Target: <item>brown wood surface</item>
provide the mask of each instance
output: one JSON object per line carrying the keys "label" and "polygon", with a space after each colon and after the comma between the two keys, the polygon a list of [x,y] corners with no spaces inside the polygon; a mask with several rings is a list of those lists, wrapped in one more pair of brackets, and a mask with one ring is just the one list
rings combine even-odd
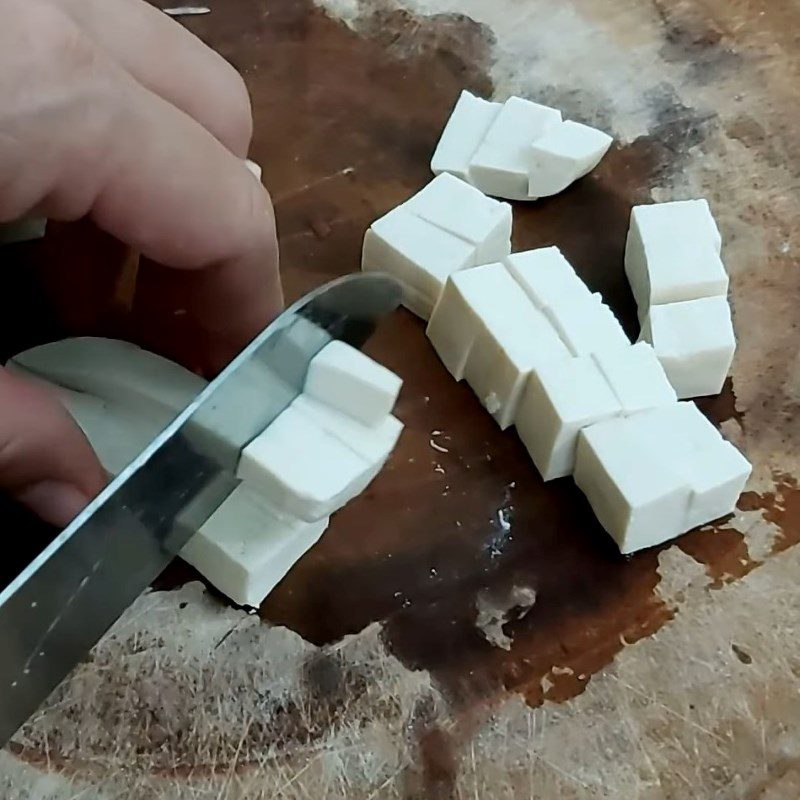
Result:
{"label": "brown wood surface", "polygon": [[[591,288],[602,293],[635,337],[636,313],[621,264],[630,206],[649,199],[707,196],[722,224],[740,350],[722,396],[701,401],[701,407],[755,462],[754,477],[735,517],[628,559],[619,555],[570,479],[543,484],[512,431],[501,433],[466,386],[454,384],[428,345],[421,322],[403,310],[377,334],[368,351],[406,380],[397,412],[407,429],[388,467],[364,495],[338,514],[321,544],[303,559],[260,610],[271,630],[184,585],[201,577],[178,562],[161,576],[150,599],[198,611],[197,640],[227,619],[233,630],[293,631],[283,670],[303,677],[290,702],[267,703],[274,684],[260,685],[214,653],[200,657],[203,718],[195,717],[178,655],[158,678],[165,640],[184,641],[180,622],[158,619],[136,635],[154,641],[140,665],[120,629],[6,753],[6,797],[26,797],[52,778],[55,798],[97,784],[110,797],[485,797],[794,797],[800,748],[790,734],[800,715],[794,698],[800,657],[794,545],[800,540],[800,351],[797,118],[800,10],[789,2],[630,2],[546,4],[532,0],[430,0],[413,5],[328,0],[325,11],[306,0],[218,0],[209,15],[186,23],[243,71],[252,95],[256,130],[252,153],[275,200],[288,299],[357,267],[367,225],[426,184],[431,151],[462,87],[490,97],[518,92],[562,106],[566,115],[608,128],[619,140],[594,173],[554,199],[515,207],[515,249],[558,244]],[[46,327],[33,276],[92,258],[99,271],[123,254],[85,229],[54,228],[45,242],[14,249],[15,279],[37,305],[29,330],[3,330],[5,350],[14,350],[60,331],[99,332],[105,316],[85,313]],[[273,662],[286,642],[262,653],[239,641],[238,657]],[[570,67],[553,69],[557,36]],[[406,693],[407,676],[425,676],[425,686]],[[342,767],[324,766],[320,752],[336,753]],[[225,705],[236,691],[246,696],[234,712]],[[604,689],[624,677],[626,691]]]}

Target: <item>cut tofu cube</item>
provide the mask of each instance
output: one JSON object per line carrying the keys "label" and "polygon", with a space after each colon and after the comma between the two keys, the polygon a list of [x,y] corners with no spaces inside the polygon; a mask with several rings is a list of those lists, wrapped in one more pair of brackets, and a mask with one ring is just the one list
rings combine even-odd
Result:
{"label": "cut tofu cube", "polygon": [[599,421],[620,415],[623,410],[595,361],[588,358],[571,358],[565,362],[548,365],[531,373],[516,415],[515,423],[520,437],[545,482],[573,473],[578,435],[580,430]]}
{"label": "cut tofu cube", "polygon": [[477,336],[490,320],[502,315],[505,308],[510,304],[519,304],[522,291],[502,264],[496,263],[457,272],[450,277],[427,326],[427,335],[445,366],[457,381],[462,380],[468,359]]}
{"label": "cut tofu cube", "polygon": [[529,173],[531,161],[531,144],[545,134],[550,127],[562,121],[561,111],[513,96],[505,104],[488,129],[484,138],[471,160],[470,177],[472,183],[488,195],[515,200],[529,200]]}
{"label": "cut tofu cube", "polygon": [[556,246],[512,254],[503,261],[510,272],[536,306],[543,311],[551,307],[568,305],[591,297],[591,292]]}
{"label": "cut tofu cube", "polygon": [[597,352],[592,355],[620,404],[624,415],[629,415],[650,409],[676,403],[677,397],[652,347],[643,341],[632,346]]}
{"label": "cut tofu cube", "polygon": [[446,173],[437,177],[417,194],[405,203],[404,207],[422,219],[435,225],[439,228],[462,239],[476,247],[476,264],[485,264],[500,261],[511,252],[512,214],[511,206],[488,197],[479,190]]}
{"label": "cut tofu cube", "polygon": [[613,142],[612,137],[597,129],[571,121],[565,121],[549,128],[531,147],[531,160],[529,172],[529,196],[534,197],[544,197],[558,194],[580,178],[592,171],[600,162]]}
{"label": "cut tofu cube", "polygon": [[728,288],[728,277],[720,257],[721,237],[706,200],[690,200],[633,207],[625,254],[625,269],[638,305],[644,309],[654,304],[663,304],[714,296],[725,296]]}
{"label": "cut tofu cube", "polygon": [[597,352],[630,347],[631,343],[611,309],[603,303],[600,294],[589,295],[579,299],[575,297],[570,302],[558,303],[544,311],[574,356],[585,356]]}
{"label": "cut tofu cube", "polygon": [[712,297],[689,301],[651,306],[639,339],[651,343],[663,367],[679,398],[687,398],[718,394],[721,390],[733,360],[736,344],[729,305],[725,297]]}
{"label": "cut tofu cube", "polygon": [[282,580],[292,567],[321,537],[328,526],[329,519],[306,522],[280,515],[261,494],[243,483],[229,496],[184,547],[179,555],[196,568],[218,589],[239,605],[258,607],[275,586]]}
{"label": "cut tofu cube", "polygon": [[621,418],[601,422],[584,428],[578,438],[574,477],[576,484],[583,491],[600,523],[616,542],[622,554],[632,553],[668,541],[684,532],[690,499],[690,490],[684,479],[637,435],[631,425],[632,418]]}
{"label": "cut tofu cube", "polygon": [[648,412],[631,418],[631,428],[637,437],[650,451],[659,455],[660,460],[681,476],[690,488],[691,495],[683,530],[689,530],[724,516],[732,512],[751,472],[751,466],[745,457],[732,445],[724,440],[716,428],[692,402],[682,402]]}
{"label": "cut tofu cube", "polygon": [[264,496],[279,512],[310,522],[329,516],[344,505],[362,490],[365,477],[373,467],[338,438],[325,431],[319,423],[293,405],[288,408],[261,434],[252,441],[242,452],[236,475]]}
{"label": "cut tofu cube", "polygon": [[501,103],[494,103],[479,98],[464,90],[461,94],[445,127],[432,159],[431,168],[434,174],[449,173],[464,181],[470,182],[469,170],[472,157],[483,140],[489,128],[503,107]]}
{"label": "cut tofu cube", "polygon": [[542,312],[537,310],[520,288],[503,303],[502,313],[495,313],[482,319],[483,325],[470,352],[465,369],[465,378],[481,402],[504,430],[513,423],[521,395],[530,373],[570,359],[570,353]]}
{"label": "cut tofu cube", "polygon": [[378,424],[392,413],[403,381],[392,372],[352,346],[338,340],[331,342],[310,362],[304,388],[305,394],[338,410],[369,426]]}
{"label": "cut tofu cube", "polygon": [[404,288],[404,305],[421,318],[428,319],[449,275],[460,270],[476,265],[477,248],[472,244],[431,224],[401,206],[375,222],[365,236],[362,260],[362,270],[389,273],[400,281]]}

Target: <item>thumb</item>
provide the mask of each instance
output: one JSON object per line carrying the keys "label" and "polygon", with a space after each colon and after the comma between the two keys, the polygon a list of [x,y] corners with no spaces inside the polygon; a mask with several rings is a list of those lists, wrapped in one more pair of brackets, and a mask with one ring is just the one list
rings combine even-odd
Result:
{"label": "thumb", "polygon": [[46,521],[60,527],[66,526],[106,484],[106,475],[87,439],[54,394],[47,387],[28,381],[0,368],[0,490],[12,495]]}

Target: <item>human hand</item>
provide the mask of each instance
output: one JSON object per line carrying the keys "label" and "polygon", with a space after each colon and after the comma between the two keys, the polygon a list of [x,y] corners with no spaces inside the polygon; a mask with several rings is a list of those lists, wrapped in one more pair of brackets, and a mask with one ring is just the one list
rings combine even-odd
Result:
{"label": "human hand", "polygon": [[[274,220],[268,194],[243,165],[252,130],[249,100],[242,80],[228,64],[175,22],[139,0],[0,0],[0,221],[9,221],[30,213],[66,222],[89,217],[98,227],[143,255],[132,316],[138,323],[138,341],[174,335],[177,344],[160,350],[211,373],[220,367],[278,312],[282,304]],[[63,526],[104,485],[104,475],[86,440],[61,406],[42,389],[0,372],[0,485],[52,522]]]}

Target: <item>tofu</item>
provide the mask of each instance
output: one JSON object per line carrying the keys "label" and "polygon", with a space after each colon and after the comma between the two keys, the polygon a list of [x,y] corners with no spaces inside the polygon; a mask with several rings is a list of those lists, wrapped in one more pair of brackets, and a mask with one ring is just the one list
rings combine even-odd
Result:
{"label": "tofu", "polygon": [[272,590],[286,575],[297,561],[319,540],[329,524],[328,517],[308,523],[280,515],[261,494],[243,483],[227,498],[180,552],[182,558],[201,572],[214,586],[239,605],[258,607]]}
{"label": "tofu", "polygon": [[625,269],[638,305],[646,309],[655,304],[663,304],[726,295],[728,287],[728,276],[720,258],[721,237],[706,200],[690,200],[633,207],[625,254]]}
{"label": "tofu", "polygon": [[642,411],[676,403],[677,396],[664,371],[652,347],[644,341],[631,346],[596,352],[592,355],[600,370],[620,404],[624,415],[628,416]]}
{"label": "tofu", "polygon": [[571,474],[574,468],[578,434],[584,428],[595,423],[622,414],[622,408],[593,358],[583,357],[552,364],[531,372],[515,418],[517,432],[545,482]]}
{"label": "tofu", "polygon": [[245,164],[246,168],[260,181],[262,180],[262,167],[257,163],[249,159],[245,159]]}
{"label": "tofu", "polygon": [[631,423],[633,416],[602,421],[584,428],[578,436],[574,475],[575,482],[586,496],[598,520],[617,544],[622,554],[629,554],[668,541],[684,532],[690,501],[690,490],[685,480],[637,435]]}
{"label": "tofu", "polygon": [[570,360],[570,353],[542,312],[535,308],[522,290],[518,289],[502,306],[502,312],[483,317],[481,329],[469,354],[465,370],[465,379],[484,406],[504,431],[515,419],[520,398],[531,371],[536,371]]}
{"label": "tofu", "polygon": [[404,287],[404,305],[413,313],[427,321],[450,274],[476,265],[477,250],[476,246],[425,221],[401,205],[375,222],[366,233],[362,257],[362,270],[385,272],[397,278]]}
{"label": "tofu", "polygon": [[330,343],[310,362],[303,392],[308,396],[328,405],[368,426],[377,425],[392,413],[402,385],[402,380],[388,369],[346,343],[337,340]]}
{"label": "tofu", "polygon": [[40,239],[45,236],[47,223],[47,218],[28,217],[14,222],[0,223],[0,246],[21,243]]}
{"label": "tofu", "polygon": [[531,145],[529,173],[529,196],[534,197],[544,197],[558,194],[573,183],[593,170],[603,158],[613,142],[613,138],[601,131],[583,124],[570,121],[565,121],[548,128],[542,136]]}
{"label": "tofu", "polygon": [[599,293],[579,298],[575,297],[569,302],[558,303],[546,309],[545,313],[573,355],[584,356],[597,352],[630,347],[630,341],[610,308],[604,304]]}
{"label": "tofu", "polygon": [[444,129],[432,159],[431,168],[434,174],[449,173],[466,182],[470,181],[470,161],[502,108],[502,104],[490,102],[479,98],[464,90],[461,94]]}
{"label": "tofu", "polygon": [[720,393],[731,366],[736,347],[736,343],[729,306],[725,296],[651,306],[639,339],[651,343],[655,352],[679,398],[683,399]]}
{"label": "tofu", "polygon": [[468,359],[478,335],[488,322],[502,314],[507,305],[518,303],[522,291],[502,264],[495,263],[457,272],[450,277],[429,321],[426,333],[440,358],[453,377],[458,381],[463,379]]}
{"label": "tofu", "polygon": [[403,205],[417,216],[443,230],[460,238],[476,247],[476,264],[499,262],[511,252],[512,212],[510,205],[491,199],[475,188],[444,172]]}
{"label": "tofu", "polygon": [[549,128],[561,122],[562,116],[558,110],[517,97],[511,97],[506,102],[488,129],[484,138],[471,160],[469,175],[472,183],[486,194],[513,200],[529,200],[529,173],[531,161],[531,145],[545,134]]}
{"label": "tofu", "polygon": [[503,262],[511,274],[523,289],[536,307],[543,311],[558,306],[565,306],[590,298],[592,293],[557,247],[547,247],[514,254],[507,257]]}
{"label": "tofu", "polygon": [[348,502],[363,489],[365,477],[374,466],[336,437],[328,432],[317,422],[292,404],[261,434],[242,450],[236,475],[254,490],[263,494],[267,501],[280,513],[310,522],[329,516]]}

